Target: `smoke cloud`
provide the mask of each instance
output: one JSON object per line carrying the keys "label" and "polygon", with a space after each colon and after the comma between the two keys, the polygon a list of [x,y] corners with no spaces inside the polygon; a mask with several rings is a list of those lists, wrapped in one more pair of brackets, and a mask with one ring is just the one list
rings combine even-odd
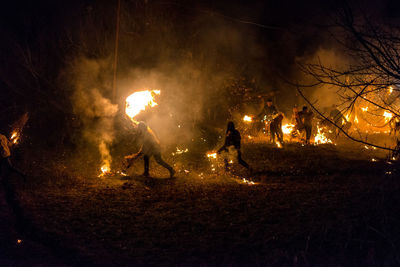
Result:
{"label": "smoke cloud", "polygon": [[110,166],[112,159],[109,148],[114,139],[114,118],[118,110],[118,106],[111,103],[110,99],[104,97],[104,92],[109,91],[107,86],[104,82],[104,76],[107,76],[108,60],[93,60],[82,57],[78,59],[74,60],[69,69],[71,81],[74,90],[72,96],[73,111],[79,118],[83,125],[83,131],[82,138],[88,143],[97,147],[101,157],[102,164]]}

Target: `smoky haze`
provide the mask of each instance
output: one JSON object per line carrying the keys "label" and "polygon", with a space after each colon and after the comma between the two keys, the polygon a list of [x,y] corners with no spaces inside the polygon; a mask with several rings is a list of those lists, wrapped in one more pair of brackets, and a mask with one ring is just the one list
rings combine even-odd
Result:
{"label": "smoky haze", "polygon": [[[146,121],[166,145],[190,141],[201,130],[223,133],[227,120],[232,119],[236,122],[245,114],[257,114],[260,110],[265,98],[272,98],[280,110],[289,116],[293,104],[304,104],[295,90],[283,80],[302,81],[304,77],[297,67],[297,62],[308,62],[319,57],[336,63],[341,56],[325,27],[318,27],[327,21],[331,3],[324,1],[313,1],[305,3],[298,1],[194,1],[190,4],[186,1],[169,2],[161,1],[121,1],[121,5],[117,84],[117,102],[112,104],[113,59],[114,51],[116,1],[71,1],[67,2],[41,1],[30,4],[14,3],[12,7],[14,17],[4,13],[3,18],[7,18],[8,26],[1,29],[4,40],[1,45],[3,51],[11,51],[4,58],[1,64],[12,64],[13,68],[1,67],[2,81],[7,88],[27,88],[25,103],[36,108],[40,98],[60,103],[62,99],[69,99],[70,103],[57,108],[66,113],[74,113],[82,122],[82,138],[99,149],[105,158],[116,138],[115,118],[123,112],[125,98],[133,92],[145,89],[161,90],[161,94],[157,100],[158,106],[142,115],[141,119]],[[15,89],[6,95],[11,99],[10,104],[21,100],[17,96],[24,95]],[[314,98],[319,99],[326,94],[320,89],[306,93]],[[38,80],[41,94],[37,94],[33,86]],[[49,113],[48,109],[34,109],[38,112]],[[324,99],[323,107],[334,101]],[[3,78],[14,77],[12,82]],[[18,79],[29,76],[33,79]]]}
{"label": "smoky haze", "polygon": [[[252,19],[259,21],[265,9],[247,9],[246,14],[239,19],[232,17],[239,14],[240,4],[231,12],[217,6],[212,12],[204,2],[189,8],[186,4],[151,3],[146,1],[130,2],[122,1],[120,24],[117,83],[117,103],[120,116],[124,113],[125,98],[134,92],[144,90],[161,90],[161,95],[156,98],[157,106],[140,114],[137,119],[145,121],[156,133],[165,146],[188,143],[198,134],[199,130],[210,130],[222,134],[228,118],[238,122],[245,113],[254,115],[259,112],[266,98],[273,98],[281,110],[287,113],[298,100],[292,89],[280,79],[279,75],[289,79],[299,75],[294,69],[296,58],[305,58],[312,57],[324,39],[321,35],[313,37],[314,31],[310,28],[304,28],[304,37],[296,37],[288,29],[294,21],[281,19],[282,25],[265,28],[243,22]],[[85,5],[77,37],[80,43],[85,44],[83,52],[71,57],[69,66],[64,70],[74,89],[72,100],[74,113],[82,119],[85,139],[98,146],[103,159],[107,157],[117,129],[113,128],[115,115],[117,114],[116,105],[111,104],[111,96],[113,61],[113,49],[114,37],[112,28],[106,22],[114,24],[115,20],[106,20],[101,14],[111,14],[106,6],[115,8],[108,3]],[[305,38],[314,38],[311,47],[304,44]],[[90,44],[96,47],[88,52],[86,44]],[[284,7],[270,7],[284,10]],[[260,8],[260,2],[254,5]]]}

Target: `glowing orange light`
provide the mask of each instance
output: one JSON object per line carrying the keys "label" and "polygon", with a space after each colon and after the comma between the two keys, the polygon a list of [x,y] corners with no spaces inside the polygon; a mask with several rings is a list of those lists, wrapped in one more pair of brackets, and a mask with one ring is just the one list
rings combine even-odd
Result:
{"label": "glowing orange light", "polygon": [[215,152],[213,153],[207,153],[207,157],[210,158],[216,159],[217,157],[217,153]]}
{"label": "glowing orange light", "polygon": [[136,116],[142,111],[146,109],[146,107],[153,107],[157,105],[157,104],[154,99],[154,96],[160,94],[160,90],[144,90],[146,91],[142,91],[136,92],[130,95],[126,98],[126,106],[125,111],[128,116],[132,119]]}
{"label": "glowing orange light", "polygon": [[246,114],[243,118],[243,121],[248,122],[252,122],[252,117],[251,117],[247,115]]}

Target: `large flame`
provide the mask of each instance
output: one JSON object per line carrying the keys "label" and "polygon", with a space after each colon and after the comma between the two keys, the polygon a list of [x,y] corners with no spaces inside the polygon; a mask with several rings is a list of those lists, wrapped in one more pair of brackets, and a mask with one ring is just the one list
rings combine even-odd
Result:
{"label": "large flame", "polygon": [[141,111],[145,110],[147,106],[153,107],[157,105],[157,104],[154,99],[154,96],[160,94],[160,90],[144,90],[146,91],[142,91],[136,92],[130,95],[126,98],[126,106],[125,111],[128,116],[132,119],[140,113]]}
{"label": "large flame", "polygon": [[292,133],[293,129],[294,131],[295,125],[293,124],[288,123],[288,124],[283,125],[282,127],[282,131],[284,134],[288,134]]}

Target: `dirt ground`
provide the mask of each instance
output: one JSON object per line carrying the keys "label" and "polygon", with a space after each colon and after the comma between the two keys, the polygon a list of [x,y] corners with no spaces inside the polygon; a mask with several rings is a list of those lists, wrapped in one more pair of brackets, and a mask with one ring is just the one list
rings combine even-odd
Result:
{"label": "dirt ground", "polygon": [[364,148],[360,144],[307,146],[288,144],[282,149],[266,144],[246,142],[243,146],[243,158],[255,169],[251,176],[247,170],[233,163],[229,171],[225,172],[220,160],[210,160],[205,155],[206,149],[191,150],[178,155],[165,152],[166,161],[174,164],[177,173],[176,178],[168,179],[168,172],[151,161],[151,178],[142,177],[143,164],[140,160],[128,171],[129,176],[108,176],[100,179],[90,168],[94,163],[66,155],[57,157],[38,157],[29,163],[30,173],[28,181],[24,184],[18,177],[10,176],[9,183],[15,194],[12,201],[17,208],[17,224],[11,208],[6,206],[4,190],[0,195],[3,199],[1,214],[4,219],[1,223],[2,229],[0,263],[19,265],[198,265],[303,266],[317,265],[332,266],[388,266],[399,265],[400,215],[399,173],[397,164],[386,159],[386,152]]}

